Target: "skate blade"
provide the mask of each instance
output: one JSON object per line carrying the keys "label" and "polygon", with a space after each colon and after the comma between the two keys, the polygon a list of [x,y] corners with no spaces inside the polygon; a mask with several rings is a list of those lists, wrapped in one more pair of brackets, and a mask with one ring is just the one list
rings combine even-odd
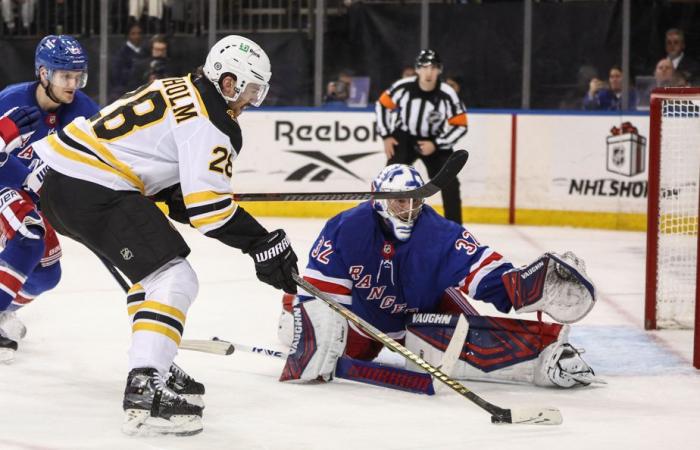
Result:
{"label": "skate blade", "polygon": [[194,415],[175,415],[168,419],[150,416],[150,411],[142,410],[129,409],[125,411],[126,417],[121,430],[126,434],[132,436],[145,437],[169,435],[178,436],[190,436],[200,433],[203,429],[201,417]]}
{"label": "skate blade", "polygon": [[17,342],[25,338],[27,333],[27,328],[21,323],[16,319],[14,320],[5,320],[0,326],[0,330],[4,336],[8,338]]}
{"label": "skate blade", "polygon": [[0,348],[0,363],[9,364],[11,364],[14,360],[16,351],[8,348]]}
{"label": "skate blade", "polygon": [[183,396],[187,402],[193,405],[198,406],[203,409],[205,408],[204,400],[202,395],[188,394],[182,394],[182,398]]}

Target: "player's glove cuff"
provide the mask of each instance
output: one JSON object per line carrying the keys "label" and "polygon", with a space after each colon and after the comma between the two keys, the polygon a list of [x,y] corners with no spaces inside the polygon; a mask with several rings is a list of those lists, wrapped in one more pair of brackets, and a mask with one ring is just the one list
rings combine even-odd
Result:
{"label": "player's glove cuff", "polygon": [[10,152],[14,147],[15,142],[19,137],[19,129],[15,123],[8,117],[0,118],[0,141],[1,139],[0,145],[1,149]]}
{"label": "player's glove cuff", "polygon": [[258,241],[246,252],[253,258],[255,265],[257,278],[261,281],[289,293],[297,293],[296,284],[292,277],[292,273],[298,273],[297,263],[298,259],[291,246],[291,244],[284,230],[279,229],[269,233]]}

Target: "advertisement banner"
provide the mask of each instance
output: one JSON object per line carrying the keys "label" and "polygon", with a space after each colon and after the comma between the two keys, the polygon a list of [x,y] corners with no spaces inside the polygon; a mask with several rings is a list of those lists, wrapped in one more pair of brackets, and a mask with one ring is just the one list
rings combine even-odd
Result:
{"label": "advertisement banner", "polygon": [[[648,159],[648,115],[625,115],[517,114],[515,209],[517,223],[544,224],[564,224],[618,228],[641,229],[646,208]],[[372,180],[386,163],[382,139],[376,132],[374,112],[368,111],[277,111],[247,111],[240,118],[243,135],[243,150],[234,163],[233,185],[237,192],[308,192],[367,191]],[[511,149],[513,114],[505,113],[469,113],[469,133],[455,146],[470,151],[469,161],[459,176],[463,210],[468,221],[506,222],[510,203]],[[263,213],[291,215],[303,210],[303,215],[327,216],[345,208],[344,203],[329,207],[321,202],[312,206],[287,206],[280,212],[281,205],[271,205]],[[427,201],[439,208],[442,202],[439,193]],[[415,165],[424,177],[428,180],[424,165],[418,160]]]}
{"label": "advertisement banner", "polygon": [[517,208],[527,208],[572,211],[592,211],[610,213],[646,213],[648,153],[647,146],[649,123],[645,116],[518,115]]}
{"label": "advertisement banner", "polygon": [[[364,191],[369,189],[371,181],[386,163],[382,139],[376,132],[374,112],[266,112],[246,112],[240,118],[243,135],[243,150],[234,163],[233,185],[237,192],[311,192],[334,191]],[[509,177],[510,127],[510,115],[476,114],[469,117],[470,132],[454,148],[466,148],[470,153],[470,159],[459,177],[464,206],[475,206],[508,208],[508,184],[503,182]],[[418,160],[415,165],[427,181],[427,174],[422,163]],[[440,194],[428,200],[433,204],[441,204]]]}

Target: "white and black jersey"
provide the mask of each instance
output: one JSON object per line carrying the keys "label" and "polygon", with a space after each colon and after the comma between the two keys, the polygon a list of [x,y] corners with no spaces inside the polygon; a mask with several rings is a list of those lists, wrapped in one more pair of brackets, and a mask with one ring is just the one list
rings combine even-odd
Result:
{"label": "white and black jersey", "polygon": [[220,240],[228,245],[244,249],[252,238],[244,241],[228,236],[232,230],[241,235],[256,237],[267,234],[264,228],[256,223],[241,228],[241,224],[251,221],[234,202],[231,182],[233,161],[239,154],[242,144],[241,130],[231,111],[211,83],[202,79],[193,81],[190,76],[157,80],[123,96],[91,118],[77,118],[60,132],[49,136],[34,145],[34,149],[53,170],[70,177],[94,183],[115,191],[136,191],[147,197],[158,198],[177,189],[183,215],[202,233]]}
{"label": "white and black jersey", "polygon": [[421,139],[433,140],[439,149],[451,149],[467,131],[467,121],[466,108],[452,87],[439,80],[435,89],[429,92],[421,90],[416,76],[397,80],[388,90],[384,91],[376,104],[377,124],[379,134],[383,137],[388,137],[396,130],[401,130],[411,135]]}

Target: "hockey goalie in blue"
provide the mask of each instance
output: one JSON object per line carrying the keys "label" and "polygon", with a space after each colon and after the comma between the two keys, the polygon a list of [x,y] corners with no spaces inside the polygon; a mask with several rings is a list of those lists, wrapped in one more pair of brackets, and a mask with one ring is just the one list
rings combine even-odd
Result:
{"label": "hockey goalie in blue", "polygon": [[[341,213],[327,222],[310,252],[304,278],[320,290],[329,294],[353,312],[430,363],[438,365],[454,334],[459,315],[466,315],[468,328],[457,363],[452,370],[452,377],[530,382],[542,386],[574,387],[596,381],[593,371],[582,359],[579,351],[568,343],[569,324],[582,319],[595,305],[595,289],[585,272],[584,262],[569,251],[563,254],[547,253],[531,264],[518,269],[491,247],[482,244],[467,229],[442,217],[421,199],[378,200],[374,199]],[[430,376],[372,362],[383,346],[310,295],[301,290],[297,296],[286,295],[279,337],[292,347],[280,380],[330,380],[335,376],[431,394]],[[395,164],[384,168],[372,183],[372,191],[408,191],[424,185],[420,174],[411,166]],[[480,316],[467,298],[490,303],[500,312],[544,312],[560,323]]]}

